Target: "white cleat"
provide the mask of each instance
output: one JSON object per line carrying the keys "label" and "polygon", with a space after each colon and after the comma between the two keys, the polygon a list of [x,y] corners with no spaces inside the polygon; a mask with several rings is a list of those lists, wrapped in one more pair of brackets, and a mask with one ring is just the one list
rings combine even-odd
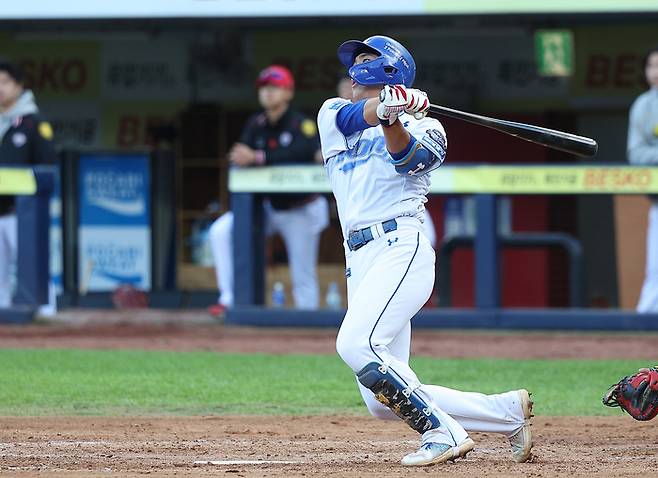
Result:
{"label": "white cleat", "polygon": [[532,413],[533,402],[531,401],[529,391],[522,389],[517,391],[520,401],[525,421],[525,423],[522,428],[513,435],[508,438],[512,449],[513,460],[518,463],[528,462],[532,456],[531,450],[533,445],[529,419],[533,416]]}
{"label": "white cleat", "polygon": [[429,442],[422,445],[420,449],[403,457],[401,461],[402,465],[407,466],[425,466],[435,464],[444,463],[448,461],[463,457],[474,448],[474,443],[472,439],[467,438],[455,446],[441,443]]}

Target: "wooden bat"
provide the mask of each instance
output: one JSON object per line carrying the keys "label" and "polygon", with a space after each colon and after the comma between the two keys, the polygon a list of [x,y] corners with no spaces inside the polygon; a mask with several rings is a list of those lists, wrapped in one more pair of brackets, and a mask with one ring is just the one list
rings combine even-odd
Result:
{"label": "wooden bat", "polygon": [[431,104],[429,110],[430,114],[450,117],[490,128],[531,142],[577,155],[587,157],[592,157],[597,154],[598,146],[596,141],[590,138],[528,124],[493,118],[457,110],[442,106]]}

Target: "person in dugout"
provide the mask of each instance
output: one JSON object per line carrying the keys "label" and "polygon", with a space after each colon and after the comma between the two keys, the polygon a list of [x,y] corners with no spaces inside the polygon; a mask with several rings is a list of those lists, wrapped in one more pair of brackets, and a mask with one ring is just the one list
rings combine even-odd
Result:
{"label": "person in dugout", "polygon": [[[283,66],[271,65],[260,72],[257,81],[259,103],[264,110],[248,118],[239,141],[233,145],[228,154],[228,158],[232,166],[241,168],[279,165],[312,164],[319,144],[315,122],[290,106],[294,93],[294,80],[290,71]],[[319,305],[319,289],[316,269],[321,232],[329,225],[328,201],[323,196],[316,194],[276,194],[265,200],[266,234],[280,234],[285,244],[290,267],[293,299],[296,307],[300,309],[316,309]],[[218,218],[210,227],[209,238],[213,255],[220,294],[217,304],[212,305],[208,310],[214,315],[222,315],[226,309],[232,307],[234,302],[233,259],[233,212],[227,212]]]}
{"label": "person in dugout", "polygon": [[[32,91],[24,87],[24,77],[19,67],[10,63],[0,62],[0,167],[13,166],[26,166],[43,163],[54,163],[56,158],[53,143],[53,131],[51,126],[40,114]],[[10,307],[12,300],[11,276],[17,253],[17,220],[15,212],[15,201],[12,196],[0,195],[0,308]]]}
{"label": "person in dugout", "polygon": [[[636,98],[630,110],[627,143],[627,155],[630,163],[637,166],[648,167],[658,167],[658,45],[647,52],[644,63],[645,78],[649,89]],[[658,313],[658,195],[650,195],[651,206],[649,211],[646,250],[646,258],[645,277],[640,296],[636,309],[637,313]]]}

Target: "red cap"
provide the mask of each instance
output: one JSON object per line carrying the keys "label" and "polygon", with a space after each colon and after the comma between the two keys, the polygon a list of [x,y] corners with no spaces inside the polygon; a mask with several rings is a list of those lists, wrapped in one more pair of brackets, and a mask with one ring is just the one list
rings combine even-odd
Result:
{"label": "red cap", "polygon": [[291,72],[285,67],[278,65],[271,65],[260,72],[256,83],[258,88],[267,85],[271,85],[284,88],[293,89],[294,87],[294,80]]}

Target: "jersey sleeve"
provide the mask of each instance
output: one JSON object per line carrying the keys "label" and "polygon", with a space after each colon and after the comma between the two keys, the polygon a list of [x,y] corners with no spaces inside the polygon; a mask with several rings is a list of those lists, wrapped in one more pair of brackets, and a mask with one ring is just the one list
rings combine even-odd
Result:
{"label": "jersey sleeve", "polygon": [[352,103],[350,101],[340,98],[333,98],[324,102],[319,111],[317,119],[320,138],[322,155],[325,161],[339,153],[350,149],[348,145],[348,139],[342,134],[337,125],[336,121],[339,109]]}

